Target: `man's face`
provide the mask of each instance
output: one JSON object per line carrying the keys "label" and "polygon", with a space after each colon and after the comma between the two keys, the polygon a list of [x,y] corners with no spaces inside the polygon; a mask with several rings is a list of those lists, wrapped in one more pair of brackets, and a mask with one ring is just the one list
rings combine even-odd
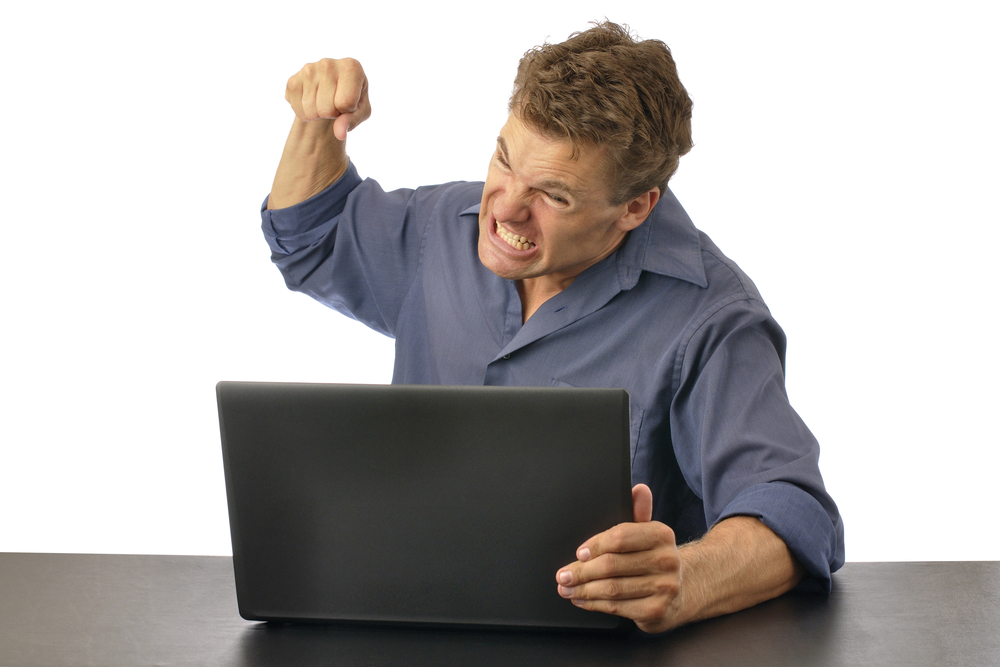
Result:
{"label": "man's face", "polygon": [[627,232],[616,224],[627,211],[627,204],[612,206],[609,202],[609,189],[604,172],[605,147],[583,147],[572,160],[572,144],[567,140],[555,140],[537,133],[512,114],[499,134],[497,149],[491,160],[483,194],[479,222],[478,251],[482,264],[501,277],[513,280],[542,278],[558,290],[566,287],[585,269],[611,254],[619,245]]}

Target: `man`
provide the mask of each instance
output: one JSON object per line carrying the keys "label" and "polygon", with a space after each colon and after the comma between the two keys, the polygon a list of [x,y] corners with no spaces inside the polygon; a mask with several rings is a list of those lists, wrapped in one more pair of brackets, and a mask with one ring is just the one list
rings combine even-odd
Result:
{"label": "man", "polygon": [[637,41],[618,25],[603,23],[558,45],[545,45],[527,53],[520,64],[509,109],[484,183],[461,183],[385,193],[373,180],[362,181],[346,156],[346,134],[370,115],[367,78],[356,60],[325,60],[306,66],[288,81],[286,97],[296,114],[263,215],[263,230],[287,284],[397,340],[393,382],[414,383],[623,387],[630,393],[634,520],[586,540],[574,561],[555,573],[556,592],[582,608],[631,617],[643,631],[654,632],[754,605],[796,587],[830,590],[830,573],[843,564],[843,528],[835,505],[826,492],[817,466],[819,446],[788,403],[783,382],[784,337],[750,280],[693,226],[666,184],[690,146],[691,105],[666,46],[655,40]]}

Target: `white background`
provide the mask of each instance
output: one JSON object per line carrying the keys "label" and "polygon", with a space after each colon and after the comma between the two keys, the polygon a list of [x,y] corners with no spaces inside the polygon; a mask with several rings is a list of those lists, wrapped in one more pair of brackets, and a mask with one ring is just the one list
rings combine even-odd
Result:
{"label": "white background", "polygon": [[308,61],[350,55],[362,60],[371,81],[372,119],[351,135],[349,151],[361,170],[388,188],[484,177],[518,58],[543,40],[558,41],[604,15],[669,44],[693,101],[696,148],[683,161],[672,187],[693,218],[755,281],[788,335],[788,389],[793,403],[822,442],[821,469],[846,521],[848,560],[999,559],[997,391],[998,93],[997,11],[993,2],[710,2],[506,2],[491,6],[467,2],[345,3],[325,2],[24,3],[3,13],[0,141],[3,213],[0,446],[0,551],[230,554],[230,548],[214,391],[218,379],[389,382],[392,342],[285,288],[259,232],[258,206],[267,192],[292,115],[282,97],[286,79]]}

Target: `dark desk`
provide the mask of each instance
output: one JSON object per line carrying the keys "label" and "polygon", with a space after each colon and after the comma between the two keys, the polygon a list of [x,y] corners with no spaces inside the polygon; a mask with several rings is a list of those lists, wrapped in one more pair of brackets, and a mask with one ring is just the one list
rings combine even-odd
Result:
{"label": "dark desk", "polygon": [[742,665],[1000,665],[1000,562],[902,563],[849,563],[836,575],[832,596],[790,595],[737,614],[685,627],[662,636],[611,638],[571,635],[413,630],[383,630],[298,626],[273,627],[244,621],[238,616],[230,558],[108,555],[0,554],[0,666],[156,665],[272,666],[305,665],[501,665],[518,667],[572,665]]}

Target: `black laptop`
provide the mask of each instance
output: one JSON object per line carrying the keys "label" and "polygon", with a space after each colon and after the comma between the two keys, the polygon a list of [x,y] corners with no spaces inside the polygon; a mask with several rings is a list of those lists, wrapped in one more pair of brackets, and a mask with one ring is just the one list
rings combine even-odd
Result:
{"label": "black laptop", "polygon": [[220,382],[217,390],[238,602],[241,615],[249,620],[469,626],[518,628],[623,629],[627,620],[579,609],[556,593],[555,571],[575,559],[575,550],[585,539],[631,518],[628,395],[621,389],[404,386]]}

